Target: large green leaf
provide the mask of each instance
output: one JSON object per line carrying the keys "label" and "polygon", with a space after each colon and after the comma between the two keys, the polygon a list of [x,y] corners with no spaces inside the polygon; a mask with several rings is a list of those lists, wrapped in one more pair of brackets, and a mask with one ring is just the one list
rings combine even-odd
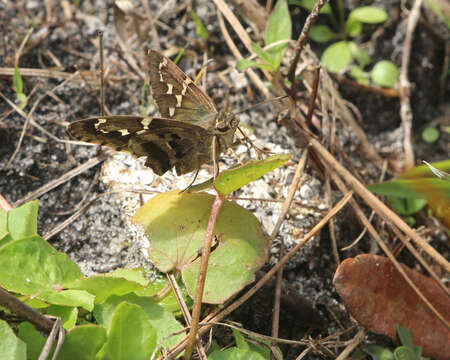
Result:
{"label": "large green leaf", "polygon": [[372,184],[367,186],[369,190],[377,194],[381,195],[408,198],[426,198],[426,194],[420,191],[426,189],[433,190],[438,193],[443,197],[450,198],[450,184],[448,181],[436,178],[420,178],[418,179],[401,179],[388,181],[376,184]]}
{"label": "large green leaf", "polygon": [[46,310],[46,314],[61,318],[62,324],[65,329],[68,330],[72,329],[75,326],[78,315],[78,308],[74,307],[70,307],[57,305],[50,305]]}
{"label": "large green leaf", "polygon": [[3,320],[0,320],[0,359],[17,360],[26,360],[26,344],[19,338],[14,334],[13,330],[9,327],[8,323]]}
{"label": "large green leaf", "polygon": [[140,306],[126,302],[123,302],[116,307],[112,319],[107,341],[96,357],[99,360],[148,360],[152,354],[156,347],[156,331],[151,325],[149,320],[144,311]]}
{"label": "large green leaf", "polygon": [[92,310],[94,297],[90,294],[84,291],[74,290],[63,290],[72,283],[83,276],[78,266],[70,260],[66,254],[58,252],[39,236],[34,236],[14,241],[0,248],[0,284],[8,290],[16,293],[27,295],[33,295],[38,299],[53,304],[68,306],[81,306],[88,310]]}
{"label": "large green leaf", "polygon": [[18,337],[26,343],[26,355],[28,360],[37,360],[45,344],[46,338],[30,323],[25,321],[20,323],[18,329]]}
{"label": "large green leaf", "polygon": [[184,334],[172,335],[175,333],[183,329],[183,326],[177,321],[172,313],[159,304],[152,297],[143,297],[132,294],[128,294],[123,296],[113,296],[107,299],[103,304],[97,305],[94,310],[94,315],[99,324],[109,329],[111,326],[114,312],[117,306],[124,301],[138,305],[143,309],[147,316],[150,323],[157,333],[157,340],[158,344],[162,344],[165,348],[169,348],[174,345],[183,338]]}
{"label": "large green leaf", "polygon": [[[417,166],[401,174],[399,178],[405,179],[409,179],[425,177],[430,177],[434,178],[436,176],[427,164],[423,165]],[[450,160],[442,160],[444,161],[434,162],[429,165],[443,172],[450,173]]]}
{"label": "large green leaf", "polygon": [[[182,272],[183,279],[190,294],[194,295],[199,261],[199,252],[203,244],[206,230],[214,197],[208,194],[195,194],[173,191],[158,195],[141,207],[133,218],[134,222],[143,226],[150,241],[149,256],[160,271],[165,272],[176,270]],[[213,303],[221,303],[240,290],[254,278],[254,272],[264,264],[267,258],[269,243],[257,219],[252,213],[232,202],[225,201],[221,209],[214,232],[218,244],[211,254],[205,285],[204,302]]]}
{"label": "large green leaf", "polygon": [[[95,356],[104,344],[107,338],[106,331],[103,327],[95,325],[83,325],[72,328],[72,330],[68,332],[65,338],[64,343],[59,354],[58,359],[65,360],[73,359],[82,360],[90,360],[95,359]],[[131,348],[129,352],[132,352]]]}
{"label": "large green leaf", "polygon": [[0,209],[0,247],[14,240],[18,240],[22,238],[37,235],[37,225],[38,205],[38,201],[36,200],[27,203],[19,207],[8,212]]}
{"label": "large green leaf", "polygon": [[124,295],[139,290],[143,286],[136,282],[128,280],[124,278],[112,276],[109,274],[102,274],[100,275],[93,275],[88,278],[81,279],[72,285],[72,288],[80,290],[84,290],[94,295],[95,295],[95,303],[98,304],[106,300],[109,296],[116,295]]}

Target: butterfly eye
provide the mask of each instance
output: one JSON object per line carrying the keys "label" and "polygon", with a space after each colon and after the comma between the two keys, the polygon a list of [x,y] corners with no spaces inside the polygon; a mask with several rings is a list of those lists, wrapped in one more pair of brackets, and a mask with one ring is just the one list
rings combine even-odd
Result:
{"label": "butterfly eye", "polygon": [[228,130],[230,129],[228,128],[230,128],[228,123],[224,121],[220,121],[216,123],[216,129],[219,131],[224,132]]}

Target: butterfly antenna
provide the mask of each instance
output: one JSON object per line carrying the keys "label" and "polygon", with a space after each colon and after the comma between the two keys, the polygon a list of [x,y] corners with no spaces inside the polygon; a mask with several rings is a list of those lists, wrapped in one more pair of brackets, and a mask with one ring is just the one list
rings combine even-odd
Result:
{"label": "butterfly antenna", "polygon": [[99,93],[100,98],[100,102],[99,107],[100,107],[99,112],[101,116],[105,116],[104,107],[104,59],[103,38],[103,33],[102,31],[98,31],[99,48],[100,58],[99,70],[100,74],[100,95]]}
{"label": "butterfly antenna", "polygon": [[229,111],[230,99],[230,91],[229,88],[226,94],[225,104],[224,107],[224,111],[227,112]]}
{"label": "butterfly antenna", "polygon": [[246,112],[255,108],[261,105],[278,100],[280,100],[288,97],[288,95],[284,95],[282,96],[276,97],[269,99],[263,101],[257,104],[251,106],[247,108],[236,113],[236,114],[240,114],[241,113]]}

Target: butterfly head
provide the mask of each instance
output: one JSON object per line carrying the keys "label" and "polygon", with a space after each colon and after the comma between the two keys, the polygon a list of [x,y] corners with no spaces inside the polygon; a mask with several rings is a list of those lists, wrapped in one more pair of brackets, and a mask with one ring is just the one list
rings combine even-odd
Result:
{"label": "butterfly head", "polygon": [[222,112],[219,112],[216,118],[215,130],[219,133],[223,134],[230,133],[234,133],[239,124],[239,120],[236,115],[230,112],[224,111],[220,111]]}

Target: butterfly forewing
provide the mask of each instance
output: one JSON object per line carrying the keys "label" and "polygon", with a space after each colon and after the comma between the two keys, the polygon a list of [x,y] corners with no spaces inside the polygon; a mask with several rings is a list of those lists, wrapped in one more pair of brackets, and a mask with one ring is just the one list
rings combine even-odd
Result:
{"label": "butterfly forewing", "polygon": [[195,125],[174,120],[157,118],[133,116],[106,116],[97,118],[91,118],[77,121],[69,125],[68,132],[75,138],[82,141],[108,146],[120,151],[127,151],[137,157],[147,156],[145,165],[153,169],[156,174],[162,175],[171,168],[175,167],[178,175],[184,174],[197,169],[204,163],[211,160],[211,150],[212,136],[210,132],[203,128]]}
{"label": "butterfly forewing", "polygon": [[162,117],[169,118],[192,123],[207,128],[214,126],[214,120],[217,114],[217,111],[210,97],[206,94],[176,65],[169,59],[158,52],[151,50],[148,57],[150,84],[151,91]]}
{"label": "butterfly forewing", "polygon": [[[150,84],[153,96],[161,114],[158,118],[135,116],[108,116],[91,118],[77,121],[69,125],[68,131],[74,138],[87,142],[108,146],[120,151],[127,151],[138,157],[147,157],[145,165],[154,170],[156,174],[161,175],[174,166],[178,175],[187,173],[199,169],[201,165],[217,159],[218,154],[232,144],[234,133],[238,123],[237,119],[233,114],[226,112],[218,113],[211,99],[182,71],[170,59],[155,51],[150,51],[148,56]],[[215,151],[211,148],[215,137]],[[221,126],[216,126],[219,121]],[[216,158],[212,158],[215,152]]]}

